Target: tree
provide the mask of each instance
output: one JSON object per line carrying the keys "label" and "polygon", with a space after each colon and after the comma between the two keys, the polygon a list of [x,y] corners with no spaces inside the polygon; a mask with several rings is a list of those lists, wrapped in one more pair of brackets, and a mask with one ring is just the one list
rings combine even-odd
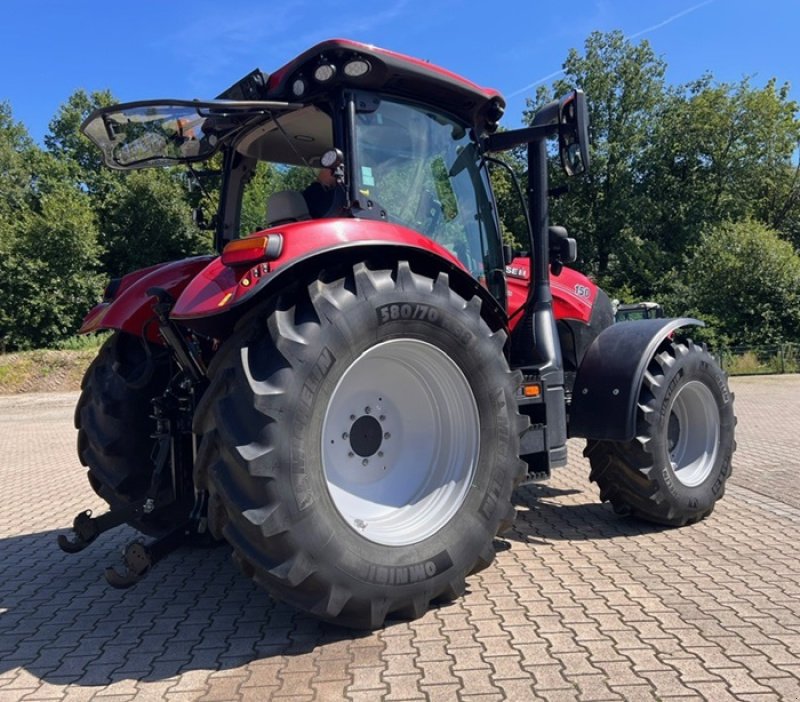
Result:
{"label": "tree", "polygon": [[641,179],[651,236],[669,265],[679,254],[694,247],[701,229],[724,222],[753,218],[778,231],[789,229],[787,238],[791,238],[792,226],[800,214],[800,186],[797,166],[793,162],[800,136],[800,123],[795,118],[797,104],[788,99],[788,86],[778,87],[773,79],[762,88],[753,88],[747,79],[735,85],[715,82],[707,75],[690,84],[673,90],[659,112],[653,115],[654,126],[652,141],[642,158]]}
{"label": "tree", "polygon": [[[33,173],[31,166],[34,155],[37,150],[25,127],[20,123],[14,121],[10,105],[6,102],[0,102],[0,219],[10,222],[28,207],[28,199]],[[0,238],[0,247],[4,239]],[[4,236],[0,231],[0,237]]]}
{"label": "tree", "polygon": [[39,175],[42,181],[33,207],[25,213],[17,224],[17,234],[11,247],[0,263],[0,284],[7,309],[0,319],[0,334],[9,348],[42,348],[75,333],[83,316],[96,300],[102,287],[98,266],[97,226],[87,194],[54,176],[58,170],[56,166],[53,171]]}
{"label": "tree", "polygon": [[104,250],[102,257],[104,269],[113,277],[157,263],[210,252],[210,236],[198,230],[191,220],[191,211],[186,201],[186,188],[184,180],[174,171],[158,169],[131,171],[124,180],[124,186],[117,189],[106,198],[99,213],[101,225],[100,240]]}
{"label": "tree", "polygon": [[[555,82],[552,90],[540,90],[525,116],[530,124],[536,108],[556,95],[563,95],[576,86],[585,90],[590,119],[592,166],[588,177],[570,180],[570,195],[551,203],[553,220],[565,225],[580,237],[580,265],[612,288],[629,282],[628,276],[637,264],[625,265],[628,258],[636,258],[642,248],[648,249],[641,225],[641,207],[637,176],[641,155],[652,134],[652,115],[665,97],[665,63],[655,55],[647,41],[634,45],[618,31],[607,33],[593,32],[586,40],[583,54],[572,48],[564,64],[564,78]],[[555,175],[554,185],[564,184],[563,175]]]}
{"label": "tree", "polygon": [[777,232],[754,220],[746,220],[736,223],[726,222],[706,228],[680,274],[674,278],[681,281],[674,286],[670,312],[674,314],[693,314],[712,324],[720,341],[730,344],[758,345],[800,340],[800,257],[789,243],[780,238]]}
{"label": "tree", "polygon": [[80,126],[90,113],[98,108],[110,106],[116,102],[112,93],[107,90],[88,93],[80,88],[68,98],[66,103],[61,106],[49,125],[49,133],[43,138],[46,148],[54,157],[70,166],[71,176],[91,193],[103,196],[119,181],[120,175],[111,171],[104,166],[101,152],[80,131]]}
{"label": "tree", "polygon": [[[594,33],[586,41],[583,54],[571,49],[564,64],[565,76],[550,89],[540,89],[525,116],[530,123],[536,106],[577,86],[585,89],[590,117],[592,167],[588,177],[569,180],[570,196],[551,202],[552,221],[566,225],[579,240],[579,266],[615,295],[637,298],[656,296],[674,291],[673,273],[681,259],[691,255],[705,229],[728,221],[757,220],[798,246],[800,242],[800,185],[798,104],[789,99],[788,87],[770,79],[763,87],[753,87],[748,79],[736,84],[716,83],[709,74],[683,86],[668,88],[664,81],[665,63],[656,57],[646,40],[635,46],[619,32]],[[553,186],[568,184],[564,175],[554,167]]]}
{"label": "tree", "polygon": [[188,181],[181,169],[151,169],[127,172],[112,171],[104,165],[100,151],[80,131],[80,126],[93,110],[113,104],[115,100],[109,91],[88,93],[78,89],[61,107],[50,125],[50,133],[44,137],[50,154],[67,169],[67,177],[78,187],[87,192],[99,226],[99,241],[102,247],[101,259],[103,267],[110,275],[116,276],[160,262],[210,251],[210,236],[200,232],[192,222],[191,211],[198,198],[189,192]]}
{"label": "tree", "polygon": [[[525,158],[523,149],[514,149],[506,152],[493,155],[495,159],[503,162],[507,167],[495,163],[491,164],[490,173],[491,184],[498,210],[504,242],[517,249],[525,251],[529,248],[529,239],[527,219],[523,208],[527,208],[527,200],[525,196],[527,183],[527,175],[525,171]],[[514,178],[519,185],[519,190],[514,183]]]}
{"label": "tree", "polygon": [[16,286],[19,264],[15,252],[20,234],[20,223],[28,214],[31,202],[31,190],[35,172],[32,167],[36,160],[37,149],[22,124],[14,121],[10,105],[0,101],[0,350],[13,347],[14,341],[10,337],[16,323],[17,306],[12,299]]}

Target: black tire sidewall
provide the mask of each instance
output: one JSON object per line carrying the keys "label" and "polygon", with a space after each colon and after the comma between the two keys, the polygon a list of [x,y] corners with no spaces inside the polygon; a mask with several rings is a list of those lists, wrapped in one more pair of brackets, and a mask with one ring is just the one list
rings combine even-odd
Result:
{"label": "black tire sidewall", "polygon": [[[730,474],[734,428],[733,399],[724,374],[706,351],[693,347],[694,352],[678,353],[674,364],[666,367],[661,386],[654,395],[657,418],[652,432],[651,443],[654,465],[649,477],[655,480],[661,488],[669,493],[674,511],[685,514],[703,514],[710,510],[723,493],[726,480]],[[677,477],[670,463],[668,443],[668,423],[674,399],[683,387],[691,381],[700,382],[709,390],[714,398],[719,414],[719,442],[714,463],[709,473],[700,484],[692,486],[684,485]]]}

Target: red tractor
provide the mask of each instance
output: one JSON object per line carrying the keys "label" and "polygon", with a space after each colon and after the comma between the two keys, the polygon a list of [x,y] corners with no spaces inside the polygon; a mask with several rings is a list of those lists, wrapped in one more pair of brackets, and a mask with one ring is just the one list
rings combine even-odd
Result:
{"label": "red tractor", "polygon": [[[106,571],[112,585],[129,586],[175,545],[192,536],[228,542],[241,569],[274,596],[323,619],[354,627],[377,628],[389,617],[418,618],[434,602],[460,597],[468,575],[491,564],[494,538],[513,524],[512,490],[526,480],[542,479],[567,461],[567,437],[585,437],[592,478],[617,512],[675,526],[699,521],[713,510],[731,470],[735,419],[726,377],[704,348],[675,340],[678,328],[702,323],[692,319],[652,319],[616,325],[609,297],[581,274],[563,266],[575,259],[575,241],[548,223],[547,140],[556,139],[566,173],[578,174],[589,165],[586,105],[579,90],[541,108],[530,128],[496,131],[505,104],[501,95],[426,62],[351,41],[331,40],[314,46],[271,75],[255,70],[212,101],[147,101],[97,109],[81,127],[116,170],[221,160],[222,184],[215,224],[216,255],[164,263],[111,281],[102,302],[89,313],[80,331],[113,330],[85,377],[76,413],[78,452],[93,488],[111,507],[104,515],[79,514],[61,548],[78,552],[106,530],[125,521],[156,540],[128,546],[124,572]],[[488,170],[493,154],[523,145],[528,149],[529,257],[515,259],[503,245]],[[320,171],[322,184],[271,195],[260,231],[240,235],[243,194],[260,161]]]}

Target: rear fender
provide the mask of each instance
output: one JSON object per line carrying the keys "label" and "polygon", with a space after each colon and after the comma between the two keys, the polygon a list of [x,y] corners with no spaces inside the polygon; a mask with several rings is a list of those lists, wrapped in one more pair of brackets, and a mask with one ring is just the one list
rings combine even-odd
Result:
{"label": "rear fender", "polygon": [[505,312],[491,294],[470,275],[452,253],[437,243],[413,231],[397,225],[351,219],[332,219],[290,224],[279,228],[284,240],[283,251],[277,260],[247,268],[233,268],[223,265],[220,259],[215,259],[186,287],[171,312],[174,321],[207,335],[223,337],[228,334],[237,320],[257,302],[294,281],[326,268],[350,265],[366,258],[378,258],[383,255],[396,259],[411,259],[422,272],[446,271],[450,276],[455,289],[468,299],[476,294],[484,301],[487,318],[494,330],[505,326]]}
{"label": "rear fender", "polygon": [[678,328],[686,326],[706,326],[703,322],[690,318],[674,319],[655,319],[621,322],[608,327],[597,336],[583,357],[575,381],[569,418],[569,436],[602,440],[627,441],[635,437],[637,402],[647,366],[660,343]]}
{"label": "rear fender", "polygon": [[153,297],[147,294],[147,290],[153,287],[159,287],[167,291],[173,298],[177,298],[190,281],[213,260],[214,256],[202,256],[161,264],[131,273],[123,277],[113,299],[99,303],[85,317],[78,333],[82,334],[109,329],[122,330],[137,336],[142,336],[155,343],[163,343],[158,333],[158,325],[154,323],[156,318],[152,309]]}

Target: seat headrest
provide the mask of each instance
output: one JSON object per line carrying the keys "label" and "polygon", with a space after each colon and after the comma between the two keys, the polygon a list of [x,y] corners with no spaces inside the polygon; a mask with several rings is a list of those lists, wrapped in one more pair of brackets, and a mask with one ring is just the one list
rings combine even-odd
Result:
{"label": "seat headrest", "polygon": [[272,227],[289,222],[300,221],[311,219],[306,201],[302,194],[296,191],[279,191],[269,196],[267,203],[267,226]]}

